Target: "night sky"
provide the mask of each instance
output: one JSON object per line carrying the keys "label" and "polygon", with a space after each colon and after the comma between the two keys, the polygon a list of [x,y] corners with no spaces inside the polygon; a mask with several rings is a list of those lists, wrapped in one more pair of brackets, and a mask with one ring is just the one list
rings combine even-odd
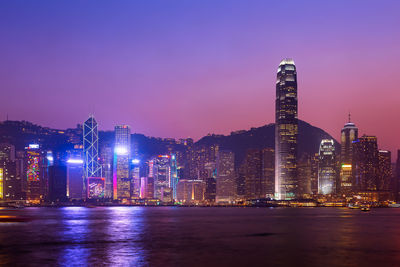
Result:
{"label": "night sky", "polygon": [[400,147],[400,63],[400,1],[231,1],[189,1],[167,0],[153,1],[4,1],[0,2],[0,84],[1,92],[0,119],[23,120],[55,128],[67,128],[83,122],[93,111],[101,130],[111,130],[115,124],[125,123],[130,125],[133,132],[162,137],[190,137],[197,139],[209,133],[228,134],[233,130],[246,129],[274,122],[274,105],[276,70],[282,58],[293,57],[297,66],[299,105],[299,118],[323,129],[338,139],[349,110],[361,134],[377,135],[379,148],[394,150]]}

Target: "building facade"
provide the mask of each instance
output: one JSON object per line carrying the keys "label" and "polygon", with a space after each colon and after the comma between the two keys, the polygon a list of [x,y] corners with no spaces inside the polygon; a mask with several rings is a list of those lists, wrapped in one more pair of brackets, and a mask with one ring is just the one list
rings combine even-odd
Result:
{"label": "building facade", "polygon": [[353,142],[358,139],[358,129],[355,124],[350,121],[350,115],[349,118],[349,122],[345,124],[341,132],[341,142],[340,165],[340,181],[339,190],[341,194],[350,195],[355,189],[355,179],[353,169],[354,157],[353,146]]}
{"label": "building facade", "polygon": [[113,174],[113,198],[119,200],[130,199],[131,195],[130,163],[131,143],[131,136],[130,127],[127,125],[116,125],[115,128],[115,142],[114,151]]}
{"label": "building facade", "polygon": [[99,146],[98,129],[98,125],[93,115],[92,115],[84,122],[83,129],[83,149],[84,159],[83,157],[84,163],[84,176],[83,189],[86,193],[84,194],[87,195],[87,181],[89,177],[101,177],[102,173],[101,166],[99,162]]}
{"label": "building facade", "polygon": [[235,199],[236,195],[236,191],[234,161],[234,153],[230,151],[224,150],[219,150],[217,155],[216,166],[217,173],[216,184],[216,203],[232,203]]}
{"label": "building facade", "polygon": [[297,113],[298,109],[297,86],[297,76],[295,64],[292,59],[283,59],[280,64],[277,73],[275,111],[276,111],[275,128],[275,197],[278,199],[292,199],[297,197],[298,186],[297,167],[297,150],[298,128],[298,118]]}
{"label": "building facade", "polygon": [[318,175],[318,193],[323,195],[330,194],[334,194],[336,191],[336,159],[335,148],[333,139],[323,139],[320,144],[319,152]]}

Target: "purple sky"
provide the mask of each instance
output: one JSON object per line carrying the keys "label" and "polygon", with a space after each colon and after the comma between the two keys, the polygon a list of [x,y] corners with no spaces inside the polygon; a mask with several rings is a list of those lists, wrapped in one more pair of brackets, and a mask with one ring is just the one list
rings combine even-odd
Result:
{"label": "purple sky", "polygon": [[46,126],[61,128],[73,127],[86,119],[93,111],[102,129],[112,129],[115,124],[128,123],[134,132],[163,137],[191,137],[196,139],[208,133],[228,133],[234,130],[245,129],[274,122],[274,103],[276,70],[282,57],[294,57],[298,72],[299,118],[323,129],[337,138],[350,110],[361,134],[377,135],[380,148],[394,150],[400,147],[400,73],[400,1],[210,1],[181,1],[173,0],[151,1],[1,1],[0,16],[0,84],[1,92],[0,119],[5,120],[7,112],[11,120],[26,120]]}

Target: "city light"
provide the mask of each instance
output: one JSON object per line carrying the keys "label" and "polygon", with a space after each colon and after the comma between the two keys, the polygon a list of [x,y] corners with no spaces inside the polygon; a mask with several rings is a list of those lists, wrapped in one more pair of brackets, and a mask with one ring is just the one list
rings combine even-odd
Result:
{"label": "city light", "polygon": [[71,158],[67,160],[67,163],[72,164],[82,164],[85,162],[81,159],[75,159]]}
{"label": "city light", "polygon": [[138,159],[133,159],[132,162],[132,164],[136,165],[140,163],[140,160]]}
{"label": "city light", "polygon": [[29,149],[38,149],[39,148],[39,144],[29,144]]}
{"label": "city light", "polygon": [[122,146],[118,146],[114,148],[114,150],[115,154],[120,155],[127,155],[128,153],[128,149],[126,147]]}

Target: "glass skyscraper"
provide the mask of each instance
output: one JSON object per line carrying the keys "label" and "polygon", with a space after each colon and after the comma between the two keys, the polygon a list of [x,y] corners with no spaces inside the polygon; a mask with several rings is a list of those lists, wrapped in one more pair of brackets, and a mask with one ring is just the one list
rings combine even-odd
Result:
{"label": "glass skyscraper", "polygon": [[131,144],[131,133],[129,125],[119,125],[115,127],[115,138],[113,174],[113,198],[122,200],[123,199],[129,199],[131,196],[130,192],[131,192],[130,166]]}
{"label": "glass skyscraper", "polygon": [[318,176],[318,194],[331,194],[335,193],[336,183],[336,160],[334,143],[334,139],[322,139],[319,150]]}
{"label": "glass skyscraper", "polygon": [[84,122],[83,129],[83,135],[84,169],[84,178],[85,180],[83,184],[85,193],[87,196],[87,182],[89,177],[101,177],[102,173],[101,166],[98,161],[99,157],[98,142],[99,144],[98,133],[98,125],[93,115],[92,115]]}
{"label": "glass skyscraper", "polygon": [[280,62],[277,73],[276,90],[276,112],[275,135],[275,198],[280,199],[292,199],[297,197],[298,186],[297,167],[297,150],[298,128],[298,120],[297,77],[295,64],[292,59],[285,59]]}
{"label": "glass skyscraper", "polygon": [[353,142],[358,139],[358,129],[355,124],[350,121],[350,114],[348,123],[346,123],[341,131],[341,149],[340,164],[341,162],[340,171],[340,192],[343,194],[351,194],[354,190],[355,185],[355,181],[353,164],[354,159]]}

